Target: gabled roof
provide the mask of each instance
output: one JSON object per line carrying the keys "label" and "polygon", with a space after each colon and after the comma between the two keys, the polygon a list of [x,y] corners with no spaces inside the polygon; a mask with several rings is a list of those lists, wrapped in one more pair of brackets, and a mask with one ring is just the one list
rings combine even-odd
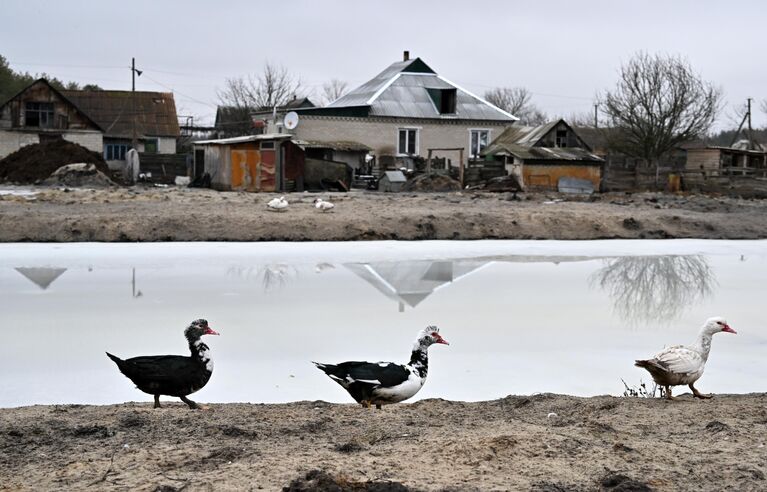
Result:
{"label": "gabled roof", "polygon": [[[418,57],[412,60],[396,62],[367,82],[323,108],[310,109],[302,112],[314,114],[416,118],[514,121],[518,118],[451,82],[438,74]],[[439,112],[428,90],[454,89],[456,93],[456,112],[448,115]]]}
{"label": "gabled roof", "polygon": [[65,95],[66,92],[72,92],[70,91],[61,91],[57,89],[44,78],[40,78],[26,86],[12,97],[0,104],[0,110],[2,108],[25,92],[30,88],[36,84],[41,83],[45,85],[55,94],[73,107],[88,121],[96,128],[103,131],[103,127],[93,119],[75,103],[75,102]]}
{"label": "gabled roof", "polygon": [[[537,160],[562,160],[602,162],[601,158],[592,153],[587,144],[580,138],[575,130],[562,119],[560,119],[534,127],[524,126],[511,126],[505,129],[481,154],[486,155],[512,155],[520,159]],[[561,124],[566,125],[576,136],[584,147],[551,147],[539,145],[544,137]]]}
{"label": "gabled roof", "polygon": [[134,95],[132,91],[98,90],[99,91],[66,90],[61,92],[80,109],[98,123],[107,137],[132,138],[133,128],[132,116],[135,110],[136,132],[138,137],[157,136],[178,137],[180,133],[173,94],[157,92],[135,91],[135,109],[133,99]]}

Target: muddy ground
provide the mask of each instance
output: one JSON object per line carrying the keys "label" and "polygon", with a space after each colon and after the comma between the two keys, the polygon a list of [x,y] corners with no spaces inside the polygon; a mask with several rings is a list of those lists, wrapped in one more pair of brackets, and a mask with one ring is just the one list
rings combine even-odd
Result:
{"label": "muddy ground", "polygon": [[[288,490],[513,490],[554,491],[633,490],[748,491],[767,490],[767,394],[718,395],[711,401],[694,400],[687,394],[672,402],[656,399],[608,397],[582,398],[545,394],[533,396],[512,396],[494,401],[471,403],[431,400],[367,410],[358,406],[312,402],[272,405],[246,404],[210,404],[208,410],[194,411],[175,403],[153,410],[148,403],[101,406],[36,406],[0,410],[0,490],[144,490],[148,491],[279,490],[292,485]],[[328,487],[340,483],[347,488]]]}
{"label": "muddy ground", "polygon": [[[283,213],[267,211],[265,203],[276,195],[183,188],[58,189],[37,187],[34,197],[0,195],[0,242],[37,241],[276,241],[403,239],[546,239],[669,238],[748,239],[767,238],[767,200],[717,196],[655,194],[606,194],[589,197],[578,197],[554,194],[520,194],[518,200],[510,193],[464,192],[440,193],[383,193],[355,192],[340,194],[295,193],[286,195],[291,206]],[[323,213],[313,208],[312,202],[318,195],[337,204],[333,212]]]}

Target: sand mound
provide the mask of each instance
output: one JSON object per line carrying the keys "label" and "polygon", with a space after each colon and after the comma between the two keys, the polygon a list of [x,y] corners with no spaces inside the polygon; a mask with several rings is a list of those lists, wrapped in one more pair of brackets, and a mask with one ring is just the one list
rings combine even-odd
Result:
{"label": "sand mound", "polygon": [[439,192],[460,191],[461,189],[460,183],[456,180],[446,175],[436,174],[423,174],[409,181],[403,186],[403,190],[408,191]]}
{"label": "sand mound", "polygon": [[48,143],[28,145],[0,160],[0,182],[5,181],[22,184],[34,184],[46,179],[59,168],[68,164],[79,163],[93,164],[98,171],[108,176],[110,172],[101,154],[91,151],[80,145],[64,140],[57,140]]}
{"label": "sand mound", "polygon": [[116,185],[105,174],[98,170],[94,164],[86,163],[76,163],[63,166],[58,169],[41,183],[47,185],[63,185],[73,187],[106,187]]}

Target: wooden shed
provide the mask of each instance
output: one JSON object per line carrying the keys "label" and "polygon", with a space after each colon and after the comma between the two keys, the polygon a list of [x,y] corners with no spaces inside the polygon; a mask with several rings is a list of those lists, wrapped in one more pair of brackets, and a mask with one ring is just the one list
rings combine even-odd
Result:
{"label": "wooden shed", "polygon": [[536,189],[556,191],[562,178],[589,180],[595,190],[599,190],[604,160],[593,153],[589,147],[565,121],[560,119],[537,127],[517,126],[510,126],[494,140],[482,154],[487,158],[503,161],[509,174],[513,174],[525,189]]}
{"label": "wooden shed", "polygon": [[213,140],[198,141],[194,143],[194,159],[193,178],[198,179],[207,174],[214,189],[226,190],[260,192],[303,191],[304,161],[304,152],[290,141],[291,134],[263,134]]}

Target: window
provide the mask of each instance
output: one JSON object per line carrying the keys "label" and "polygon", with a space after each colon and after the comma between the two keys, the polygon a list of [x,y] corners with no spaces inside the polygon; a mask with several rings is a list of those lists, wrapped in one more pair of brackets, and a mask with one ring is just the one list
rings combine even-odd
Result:
{"label": "window", "polygon": [[405,128],[403,129],[399,129],[398,148],[398,154],[414,155],[418,153],[418,148],[417,144],[418,136],[418,129],[411,129]]}
{"label": "window", "polygon": [[568,134],[567,130],[557,130],[556,135],[556,147],[567,147]]}
{"label": "window", "polygon": [[273,141],[264,141],[260,143],[260,149],[263,150],[273,150],[275,147],[275,142]]}
{"label": "window", "polygon": [[104,144],[104,156],[105,160],[125,160],[125,155],[128,149],[130,148],[128,144],[113,143],[111,144]]}
{"label": "window", "polygon": [[158,153],[158,140],[156,139],[146,139],[144,142],[144,152],[148,154],[154,154]]}
{"label": "window", "polygon": [[53,103],[39,102],[26,102],[25,107],[25,126],[29,127],[48,128],[52,127],[54,122],[54,116]]}
{"label": "window", "polygon": [[427,89],[427,90],[437,110],[441,114],[456,114],[456,105],[457,89],[450,89]]}
{"label": "window", "polygon": [[480,157],[481,152],[488,146],[489,138],[489,130],[471,130],[470,147],[470,156],[472,159],[476,159]]}

